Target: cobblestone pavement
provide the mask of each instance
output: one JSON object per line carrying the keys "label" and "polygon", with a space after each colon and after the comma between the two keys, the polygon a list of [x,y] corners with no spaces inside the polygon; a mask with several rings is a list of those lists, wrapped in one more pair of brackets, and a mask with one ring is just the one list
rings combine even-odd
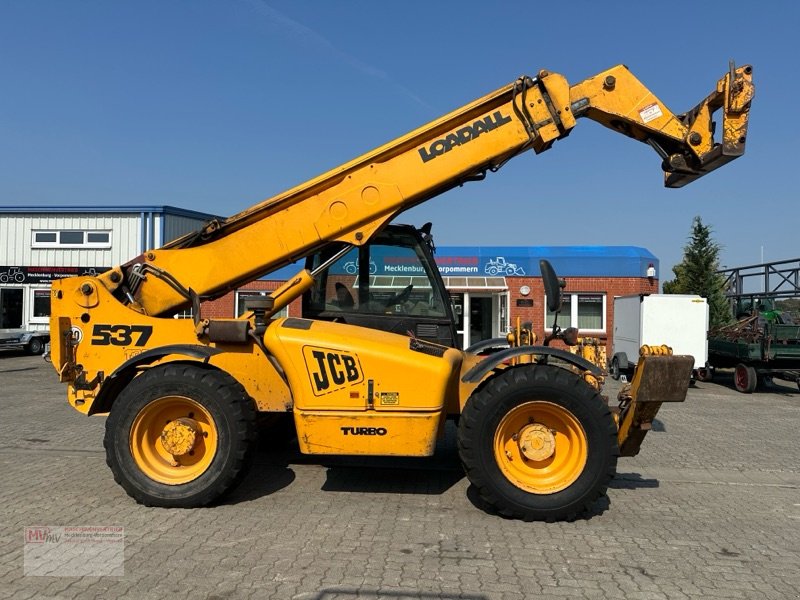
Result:
{"label": "cobblestone pavement", "polygon": [[[102,453],[103,417],[85,418],[70,408],[50,366],[37,357],[0,353],[0,598],[264,598],[310,600],[390,599],[449,600],[512,600],[542,597],[656,599],[695,598],[797,598],[800,587],[800,395],[796,387],[777,383],[750,396],[734,392],[730,376],[691,389],[686,404],[665,406],[639,457],[620,460],[617,477],[590,517],[570,523],[542,524],[506,520],[482,510],[460,469],[451,429],[432,460],[329,460],[260,450],[250,475],[223,505],[197,510],[165,510],[138,506],[114,483]],[[125,527],[124,577],[25,577],[23,568],[25,526],[112,525]],[[615,395],[618,384],[612,381],[606,391]]]}

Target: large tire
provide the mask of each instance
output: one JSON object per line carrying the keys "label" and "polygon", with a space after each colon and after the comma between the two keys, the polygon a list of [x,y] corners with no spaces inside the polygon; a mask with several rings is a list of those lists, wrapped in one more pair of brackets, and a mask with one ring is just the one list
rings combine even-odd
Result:
{"label": "large tire", "polygon": [[461,416],[458,433],[459,452],[469,480],[475,485],[483,499],[503,515],[520,519],[554,521],[574,518],[587,510],[605,493],[609,482],[615,474],[618,454],[617,431],[612,415],[597,391],[576,374],[561,368],[545,365],[526,365],[505,370],[488,382],[469,399]]}
{"label": "large tire", "polygon": [[107,421],[104,443],[108,464],[117,482],[139,503],[149,506],[190,508],[204,506],[216,500],[235,485],[244,475],[255,434],[256,413],[252,402],[241,385],[227,374],[193,365],[180,363],[154,367],[133,379],[116,400]]}
{"label": "large tire", "polygon": [[751,366],[740,363],[736,365],[734,372],[734,383],[738,392],[749,394],[756,390],[758,381],[755,369]]}

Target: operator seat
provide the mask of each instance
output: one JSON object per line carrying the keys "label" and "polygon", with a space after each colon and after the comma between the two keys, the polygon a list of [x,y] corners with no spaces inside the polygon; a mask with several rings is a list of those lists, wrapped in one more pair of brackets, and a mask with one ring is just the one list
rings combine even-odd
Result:
{"label": "operator seat", "polygon": [[344,309],[352,309],[354,306],[354,300],[351,294],[345,285],[339,282],[335,282],[336,299],[336,303],[339,308]]}

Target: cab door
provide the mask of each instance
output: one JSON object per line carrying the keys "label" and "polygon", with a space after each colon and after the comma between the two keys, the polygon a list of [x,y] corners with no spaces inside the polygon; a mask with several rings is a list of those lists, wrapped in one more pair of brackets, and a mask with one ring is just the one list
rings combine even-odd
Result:
{"label": "cab door", "polygon": [[[413,226],[388,226],[365,246],[354,248],[317,277],[315,286],[303,297],[303,317],[340,322],[405,335],[409,335],[450,347],[456,347],[456,337],[450,302],[428,245]],[[306,268],[313,269],[335,253],[338,248],[328,247],[308,258]]]}

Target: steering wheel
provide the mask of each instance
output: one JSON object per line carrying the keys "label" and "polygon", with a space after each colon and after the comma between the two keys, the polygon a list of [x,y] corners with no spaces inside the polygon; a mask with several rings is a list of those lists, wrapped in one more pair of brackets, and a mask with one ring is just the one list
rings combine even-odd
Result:
{"label": "steering wheel", "polygon": [[393,305],[400,304],[404,302],[408,299],[413,288],[413,284],[409,284],[409,285],[385,302],[385,307],[388,308]]}

